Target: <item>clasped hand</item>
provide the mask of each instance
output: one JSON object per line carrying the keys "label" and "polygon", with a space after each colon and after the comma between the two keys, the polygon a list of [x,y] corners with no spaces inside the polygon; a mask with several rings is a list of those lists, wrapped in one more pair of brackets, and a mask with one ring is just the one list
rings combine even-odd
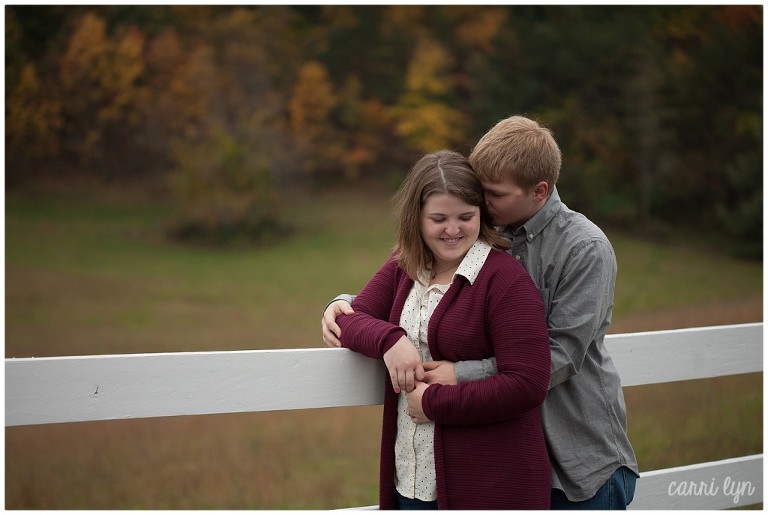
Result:
{"label": "clasped hand", "polygon": [[414,388],[415,382],[424,380],[425,371],[420,356],[413,343],[405,336],[401,336],[399,340],[383,355],[383,359],[390,376],[393,388],[396,394],[403,390],[410,393]]}
{"label": "clasped hand", "polygon": [[[422,409],[422,398],[424,392],[430,384],[442,384],[453,385],[457,384],[454,363],[446,361],[431,361],[422,363],[420,356],[413,343],[404,335],[383,356],[385,364],[389,373],[393,388],[396,394],[405,389],[408,406],[408,412],[415,423],[422,423],[429,422]],[[339,314],[351,314],[355,312],[346,301],[340,300],[332,303],[325,310],[322,322],[322,330],[324,343],[330,347],[340,347],[340,329],[335,320]]]}
{"label": "clasped hand", "polygon": [[444,361],[436,361],[422,362],[419,354],[414,345],[406,336],[402,336],[383,356],[394,390],[397,394],[404,390],[410,416],[415,423],[424,423],[430,421],[423,412],[422,399],[424,392],[430,384],[456,384],[454,363]]}
{"label": "clasped hand", "polygon": [[430,421],[423,413],[422,404],[422,396],[428,385],[424,382],[425,378],[425,371],[419,354],[414,345],[406,336],[402,336],[383,356],[385,364],[389,373],[393,388],[396,393],[405,392],[405,397],[408,406],[407,413],[416,424]]}

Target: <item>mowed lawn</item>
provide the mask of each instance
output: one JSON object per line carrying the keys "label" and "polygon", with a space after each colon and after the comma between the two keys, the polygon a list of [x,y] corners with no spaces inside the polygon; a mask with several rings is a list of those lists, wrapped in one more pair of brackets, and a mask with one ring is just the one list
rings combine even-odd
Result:
{"label": "mowed lawn", "polygon": [[[389,254],[393,242],[389,189],[351,190],[285,195],[282,216],[292,229],[281,243],[268,248],[219,250],[187,247],[165,241],[162,230],[171,213],[170,206],[129,192],[72,190],[60,193],[7,194],[5,219],[6,357],[314,347],[322,346],[319,317],[327,301],[339,292],[356,292]],[[369,407],[13,427],[6,430],[6,509],[323,509],[376,504],[380,407]],[[613,332],[622,332],[762,321],[762,263],[734,260],[699,242],[653,244],[609,230],[620,263]],[[762,452],[762,373],[738,377],[626,388],[631,438],[643,470]]]}

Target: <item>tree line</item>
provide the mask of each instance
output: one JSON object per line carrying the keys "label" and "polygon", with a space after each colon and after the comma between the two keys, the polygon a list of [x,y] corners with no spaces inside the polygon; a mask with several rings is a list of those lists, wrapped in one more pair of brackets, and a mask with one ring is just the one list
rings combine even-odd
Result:
{"label": "tree line", "polygon": [[6,187],[11,188],[45,175],[85,175],[107,180],[167,180],[179,210],[176,235],[262,238],[278,228],[277,199],[283,186],[378,180],[399,182],[419,154],[447,147],[467,154],[480,136],[498,120],[514,113],[535,118],[553,130],[565,157],[560,187],[567,192],[566,203],[601,222],[652,232],[671,226],[704,228],[715,238],[728,238],[731,251],[750,257],[762,256],[762,5],[650,6],[421,6],[417,5],[221,6],[38,6],[6,5]]}

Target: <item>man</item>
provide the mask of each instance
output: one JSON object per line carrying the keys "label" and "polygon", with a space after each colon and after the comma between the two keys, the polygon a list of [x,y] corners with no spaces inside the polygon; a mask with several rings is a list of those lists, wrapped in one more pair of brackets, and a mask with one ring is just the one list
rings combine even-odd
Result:
{"label": "man", "polygon": [[[627,435],[626,410],[618,373],[604,345],[604,338],[611,321],[617,264],[612,246],[603,232],[583,215],[573,211],[563,204],[555,187],[561,167],[561,153],[550,131],[526,117],[513,116],[500,122],[481,138],[468,159],[483,183],[487,203],[495,223],[512,243],[510,253],[521,262],[536,283],[544,303],[551,348],[551,378],[548,396],[541,411],[553,472],[551,509],[624,509],[633,499],[638,468],[636,458]],[[452,363],[428,362],[415,374],[422,382],[452,384],[480,379],[496,373],[494,360]],[[345,300],[336,300],[327,307],[323,319],[323,339],[328,346],[339,346],[339,330],[334,319],[339,312],[352,313],[349,297]]]}

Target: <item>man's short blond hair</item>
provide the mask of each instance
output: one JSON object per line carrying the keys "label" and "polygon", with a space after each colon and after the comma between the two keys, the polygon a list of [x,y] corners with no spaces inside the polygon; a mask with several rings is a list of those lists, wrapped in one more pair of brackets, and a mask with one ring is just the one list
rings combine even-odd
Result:
{"label": "man's short blond hair", "polygon": [[562,159],[560,150],[551,131],[535,121],[522,116],[512,116],[499,122],[482,137],[469,156],[470,163],[483,182],[496,183],[508,178],[527,191],[531,191],[538,182],[547,181],[551,193],[559,177]]}

